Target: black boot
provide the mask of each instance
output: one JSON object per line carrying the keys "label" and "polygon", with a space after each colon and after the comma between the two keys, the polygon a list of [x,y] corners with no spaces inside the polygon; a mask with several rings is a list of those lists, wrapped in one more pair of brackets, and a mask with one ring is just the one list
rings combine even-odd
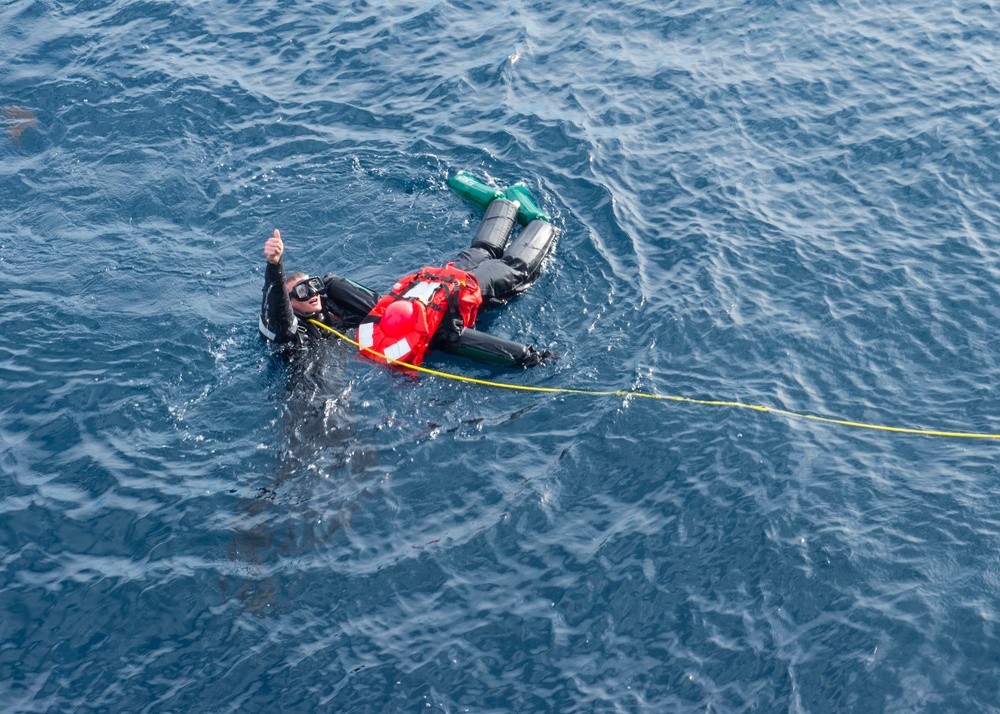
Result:
{"label": "black boot", "polygon": [[548,222],[536,219],[523,228],[507,249],[504,256],[504,261],[524,271],[525,283],[529,284],[537,278],[543,260],[552,246],[557,235],[556,229]]}
{"label": "black boot", "polygon": [[509,239],[517,218],[518,204],[502,199],[495,199],[489,205],[481,221],[471,244],[472,248],[482,248],[488,253],[490,258],[499,258],[503,253]]}

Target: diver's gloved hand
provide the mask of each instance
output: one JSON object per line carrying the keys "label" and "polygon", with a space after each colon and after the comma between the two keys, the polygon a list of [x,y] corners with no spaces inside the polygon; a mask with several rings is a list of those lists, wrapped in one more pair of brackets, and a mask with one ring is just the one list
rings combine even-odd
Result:
{"label": "diver's gloved hand", "polygon": [[522,366],[527,367],[546,366],[557,360],[561,356],[557,352],[549,350],[538,350],[528,345],[526,357],[522,360]]}
{"label": "diver's gloved hand", "polygon": [[463,321],[460,315],[452,315],[446,317],[439,328],[435,338],[439,343],[442,349],[449,352],[455,352],[458,348],[460,339],[465,329]]}

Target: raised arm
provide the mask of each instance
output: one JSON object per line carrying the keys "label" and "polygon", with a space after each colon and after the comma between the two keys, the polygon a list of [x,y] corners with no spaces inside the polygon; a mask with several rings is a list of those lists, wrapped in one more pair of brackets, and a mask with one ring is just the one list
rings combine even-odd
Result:
{"label": "raised arm", "polygon": [[277,343],[290,342],[295,336],[298,325],[285,289],[285,277],[281,257],[283,253],[283,244],[279,231],[275,229],[274,234],[264,243],[264,255],[267,261],[259,326],[260,333],[266,338]]}
{"label": "raised arm", "polygon": [[267,240],[264,245],[264,254],[266,259],[269,264],[280,264],[283,251],[283,243],[278,229],[275,229],[272,237]]}

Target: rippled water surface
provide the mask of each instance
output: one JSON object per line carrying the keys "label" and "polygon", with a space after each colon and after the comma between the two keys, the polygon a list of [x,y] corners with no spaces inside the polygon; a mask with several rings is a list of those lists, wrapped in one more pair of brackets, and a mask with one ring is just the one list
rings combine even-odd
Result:
{"label": "rippled water surface", "polygon": [[855,422],[948,432],[1000,433],[1000,338],[1000,69],[1000,5],[987,2],[590,2],[303,2],[296,0],[6,0],[0,7],[0,703],[2,711],[407,712],[973,712],[1000,711],[1000,442],[863,429],[716,404],[499,389],[426,376],[413,380],[361,361],[336,340],[294,366],[272,355],[256,334],[266,236],[281,228],[289,269],[344,274],[382,291],[413,268],[449,259],[468,242],[482,211],[447,189],[448,176],[466,169],[500,186],[523,181],[562,232],[534,288],[480,324],[490,332],[561,352],[551,367],[509,372],[436,355],[427,366],[469,377],[543,388],[636,391],[756,405]]}

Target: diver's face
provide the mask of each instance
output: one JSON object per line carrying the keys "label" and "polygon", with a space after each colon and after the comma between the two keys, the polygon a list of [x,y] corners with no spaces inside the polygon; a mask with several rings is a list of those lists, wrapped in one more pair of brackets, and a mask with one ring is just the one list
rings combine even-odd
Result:
{"label": "diver's face", "polygon": [[286,286],[292,308],[301,313],[313,313],[318,312],[322,309],[322,305],[319,290],[322,286],[322,282],[317,278],[305,278],[297,281],[289,281]]}
{"label": "diver's face", "polygon": [[321,309],[321,303],[319,295],[314,295],[314,296],[304,301],[293,298],[290,301],[292,308],[301,313],[310,313],[319,312]]}

